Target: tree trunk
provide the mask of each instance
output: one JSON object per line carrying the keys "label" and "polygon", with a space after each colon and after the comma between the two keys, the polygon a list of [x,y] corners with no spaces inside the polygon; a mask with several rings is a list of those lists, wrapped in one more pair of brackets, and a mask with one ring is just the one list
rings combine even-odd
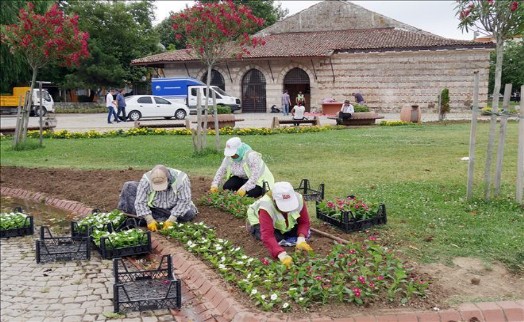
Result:
{"label": "tree trunk", "polygon": [[504,98],[502,108],[503,114],[501,115],[500,126],[499,140],[497,152],[497,156],[496,165],[494,186],[495,188],[494,192],[494,196],[498,196],[500,193],[501,178],[504,153],[504,149],[506,133],[508,115],[506,112],[507,107],[509,106],[510,96],[511,96],[512,84],[505,84]]}
{"label": "tree trunk", "polygon": [[523,204],[524,184],[524,99],[522,99],[522,93],[524,93],[524,84],[521,87],[521,97],[519,115],[518,138],[518,145],[517,168],[516,197],[516,201],[522,205]]}
{"label": "tree trunk", "polygon": [[477,126],[478,108],[479,84],[479,73],[477,70],[474,75],[474,90],[473,101],[471,126],[470,137],[468,169],[467,197],[468,202],[472,200],[473,194],[474,169],[475,161],[476,130]]}
{"label": "tree trunk", "polygon": [[489,138],[487,148],[485,171],[485,199],[489,200],[491,196],[491,169],[492,157],[496,132],[496,125],[498,109],[499,99],[499,95],[501,84],[501,80],[503,57],[503,38],[497,33],[495,33],[496,41],[496,58],[495,81],[493,93],[492,104],[492,113],[490,121],[489,134]]}

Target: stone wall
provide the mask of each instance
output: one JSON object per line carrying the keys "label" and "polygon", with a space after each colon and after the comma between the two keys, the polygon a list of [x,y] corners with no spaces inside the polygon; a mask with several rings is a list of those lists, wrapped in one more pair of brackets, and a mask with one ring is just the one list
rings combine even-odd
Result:
{"label": "stone wall", "polygon": [[[356,91],[361,92],[371,108],[378,112],[399,112],[402,108],[417,104],[423,111],[436,110],[439,92],[448,87],[450,94],[450,104],[452,111],[468,110],[472,101],[474,78],[474,71],[478,70],[480,78],[479,101],[481,106],[486,103],[489,71],[489,50],[484,49],[472,50],[464,50],[416,51],[361,53],[346,53],[334,54],[331,58],[319,59],[290,59],[229,62],[227,66],[219,65],[214,68],[224,76],[226,91],[231,95],[241,98],[241,86],[244,75],[252,68],[256,68],[264,74],[266,82],[266,110],[270,111],[272,105],[280,106],[280,99],[283,88],[283,81],[286,74],[290,69],[297,67],[302,69],[309,75],[311,92],[310,100],[312,108],[320,108],[323,98],[332,97],[338,100],[352,99],[351,93]],[[200,64],[168,64],[164,70],[166,77],[189,76],[200,79],[206,71]]]}

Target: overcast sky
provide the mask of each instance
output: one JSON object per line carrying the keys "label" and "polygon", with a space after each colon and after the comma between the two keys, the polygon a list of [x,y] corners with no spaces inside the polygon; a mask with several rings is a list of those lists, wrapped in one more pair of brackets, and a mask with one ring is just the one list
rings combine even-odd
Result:
{"label": "overcast sky", "polygon": [[[399,21],[444,37],[454,39],[473,40],[473,33],[463,33],[457,28],[458,20],[455,15],[454,8],[457,2],[453,1],[436,1],[421,0],[417,1],[350,1],[363,7]],[[186,5],[192,6],[195,1],[156,1],[157,10],[155,11],[156,19],[156,24],[168,16],[170,11],[177,12],[184,9]],[[322,1],[274,1],[281,3],[283,8],[289,9],[289,15],[294,14],[315,4]]]}

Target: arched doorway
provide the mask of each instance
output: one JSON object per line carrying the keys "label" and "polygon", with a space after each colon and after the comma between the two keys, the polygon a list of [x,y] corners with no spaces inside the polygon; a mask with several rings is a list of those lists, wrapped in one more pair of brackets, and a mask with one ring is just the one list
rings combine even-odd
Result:
{"label": "arched doorway", "polygon": [[295,100],[299,92],[303,92],[306,101],[305,106],[307,112],[309,112],[311,108],[310,99],[310,80],[308,74],[303,70],[299,68],[293,68],[285,74],[283,85],[285,90],[286,88],[291,98],[292,106],[297,102]]}
{"label": "arched doorway", "polygon": [[[224,91],[225,91],[225,83],[224,78],[221,73],[214,69],[212,69],[211,74],[211,81],[210,85],[212,86],[216,86],[220,88]],[[207,72],[205,72],[201,79],[202,82],[206,84],[207,82]]]}
{"label": "arched doorway", "polygon": [[242,83],[242,112],[263,113],[267,112],[266,103],[266,81],[264,75],[258,69],[252,69],[247,72],[243,78]]}

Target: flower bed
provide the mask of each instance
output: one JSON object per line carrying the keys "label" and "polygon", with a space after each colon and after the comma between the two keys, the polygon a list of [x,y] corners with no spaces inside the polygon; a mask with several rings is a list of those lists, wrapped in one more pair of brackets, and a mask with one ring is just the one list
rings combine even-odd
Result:
{"label": "flower bed", "polygon": [[229,191],[223,191],[215,193],[210,193],[201,198],[201,203],[207,206],[211,206],[232,214],[235,218],[247,218],[247,210],[248,206],[252,204],[255,200],[255,198],[247,197],[248,196],[241,197],[234,193]]}
{"label": "flower bed", "polygon": [[25,214],[19,211],[15,211],[8,213],[0,213],[0,238],[19,237],[17,236],[33,235],[34,230],[33,217]]}
{"label": "flower bed", "polygon": [[134,228],[129,230],[108,232],[103,230],[94,230],[91,234],[92,241],[98,248],[100,255],[105,259],[110,259],[119,257],[132,256],[151,252],[151,236],[149,231],[145,232],[139,229]]}
{"label": "flower bed", "polygon": [[362,200],[358,199],[353,196],[349,196],[343,199],[338,198],[333,201],[329,201],[317,202],[316,207],[316,212],[317,218],[339,228],[345,232],[359,231],[364,230],[376,225],[386,224],[387,222],[386,209],[384,203],[376,206],[366,203]]}
{"label": "flower bed", "polygon": [[417,296],[424,297],[429,282],[422,280],[417,276],[388,250],[370,240],[360,243],[352,243],[345,245],[336,244],[327,256],[318,256],[314,254],[303,254],[299,252],[291,254],[294,264],[289,270],[279,262],[267,258],[257,259],[246,255],[242,249],[223,239],[217,238],[215,231],[201,223],[177,223],[172,227],[160,232],[180,242],[187,249],[209,263],[229,283],[235,285],[252,299],[257,306],[266,311],[300,311],[319,304],[336,303],[353,303],[359,305],[372,305],[374,301],[385,298],[393,304],[404,304]]}

